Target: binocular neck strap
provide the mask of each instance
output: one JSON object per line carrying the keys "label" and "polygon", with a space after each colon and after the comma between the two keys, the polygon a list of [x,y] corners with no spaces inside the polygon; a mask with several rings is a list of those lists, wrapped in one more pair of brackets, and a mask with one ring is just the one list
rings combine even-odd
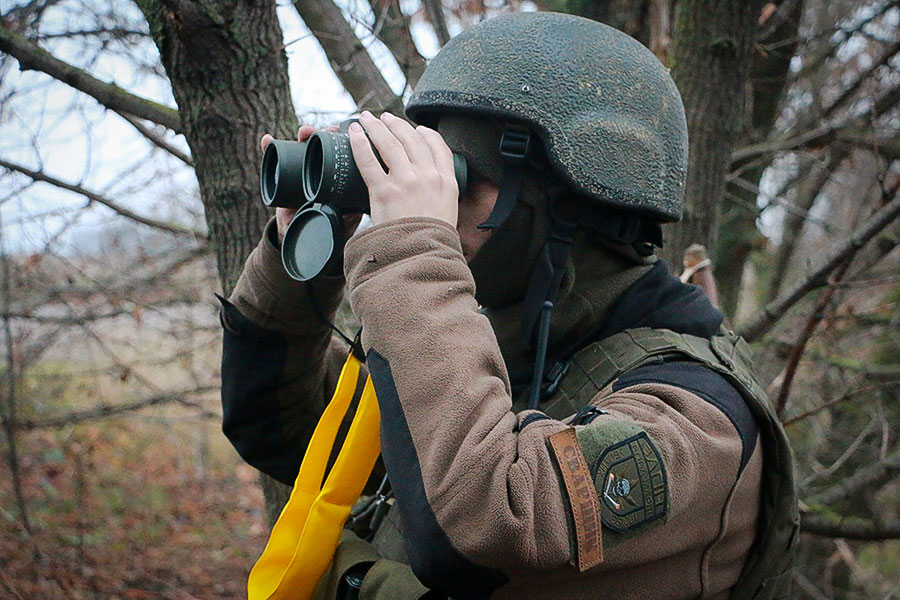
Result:
{"label": "binocular neck strap", "polygon": [[352,354],[361,362],[366,362],[365,352],[362,346],[361,339],[362,328],[359,328],[353,339],[350,338],[333,323],[324,313],[313,283],[312,281],[306,281],[306,285],[307,297],[314,315],[319,321],[328,327],[347,343],[350,348]]}
{"label": "binocular neck strap", "polygon": [[499,149],[501,158],[502,170],[497,199],[492,211],[486,220],[476,227],[480,230],[490,230],[498,228],[509,216],[512,212],[519,195],[525,172],[528,154],[530,150],[532,134],[529,128],[507,122],[502,134]]}

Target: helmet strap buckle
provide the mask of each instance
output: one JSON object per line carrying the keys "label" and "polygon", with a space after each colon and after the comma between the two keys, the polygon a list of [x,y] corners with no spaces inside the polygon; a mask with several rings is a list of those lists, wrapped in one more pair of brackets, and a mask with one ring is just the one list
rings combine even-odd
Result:
{"label": "helmet strap buckle", "polygon": [[529,152],[531,139],[532,135],[529,129],[520,125],[510,123],[506,123],[501,138],[499,147],[502,163],[506,165],[518,166],[524,164]]}

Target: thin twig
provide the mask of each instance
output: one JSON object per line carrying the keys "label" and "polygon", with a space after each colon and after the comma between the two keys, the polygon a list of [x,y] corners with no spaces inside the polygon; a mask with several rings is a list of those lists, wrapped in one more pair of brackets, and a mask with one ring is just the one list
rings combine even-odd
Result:
{"label": "thin twig", "polygon": [[81,422],[90,421],[136,411],[151,406],[176,402],[181,402],[185,396],[195,395],[217,390],[218,386],[208,385],[175,392],[169,392],[127,403],[115,405],[102,405],[92,408],[73,412],[60,416],[41,419],[19,421],[16,425],[19,430],[50,429],[58,429]]}
{"label": "thin twig", "polygon": [[177,132],[181,131],[181,119],[177,110],[131,93],[118,86],[99,80],[80,68],[60,60],[31,41],[0,24],[0,50],[16,58],[19,62],[21,70],[38,70],[94,98],[101,104],[113,110],[121,110],[164,126]]}
{"label": "thin twig", "polygon": [[880,461],[857,470],[849,476],[840,478],[836,484],[822,492],[815,494],[807,500],[807,504],[813,503],[825,506],[830,506],[862,489],[871,489],[876,483],[900,469],[900,448],[896,448]]}
{"label": "thin twig", "polygon": [[862,540],[883,540],[900,538],[900,522],[881,524],[857,517],[829,517],[818,515],[802,514],[801,519],[801,531],[808,534],[826,537]]}
{"label": "thin twig", "polygon": [[426,61],[417,48],[410,29],[410,18],[403,14],[399,0],[367,0],[376,18],[372,34],[382,41],[394,57],[406,78],[406,85],[410,87],[415,86],[425,69]]}
{"label": "thin twig", "polygon": [[165,140],[164,137],[146,126],[138,119],[125,112],[116,110],[118,111],[114,111],[130,124],[149,141],[154,145],[176,157],[189,166],[194,167],[194,163],[192,159],[189,155]]}
{"label": "thin twig", "polygon": [[792,350],[785,368],[785,375],[777,397],[775,401],[776,413],[781,416],[785,408],[798,367],[807,345],[819,323],[825,318],[826,310],[837,289],[836,284],[840,283],[850,265],[849,258],[835,269],[832,280],[827,289],[823,292],[806,322],[804,327]]}
{"label": "thin twig", "polygon": [[900,378],[895,381],[888,381],[875,385],[868,386],[847,392],[814,408],[787,419],[783,421],[783,425],[787,427],[816,414],[827,408],[831,407],[872,391],[895,385],[900,383]]}
{"label": "thin twig", "polygon": [[863,429],[846,449],[833,463],[823,470],[814,472],[807,476],[803,481],[798,484],[798,488],[805,489],[808,484],[818,479],[832,475],[854,455],[875,427],[875,419],[873,418]]}
{"label": "thin twig", "polygon": [[755,341],[770,330],[787,311],[810,291],[825,284],[830,273],[852,256],[870,240],[894,221],[900,214],[900,196],[896,196],[848,239],[831,251],[821,265],[805,279],[770,302],[741,328],[740,333],[748,342]]}
{"label": "thin twig", "polygon": [[186,235],[200,239],[206,239],[206,234],[181,225],[165,222],[142,216],[95,192],[78,185],[65,182],[42,172],[33,170],[0,158],[0,166],[12,171],[21,173],[36,181],[48,183],[57,187],[82,195],[92,202],[96,202],[111,209],[120,215],[142,224],[171,233],[178,235]]}
{"label": "thin twig", "polygon": [[[8,449],[7,456],[12,478],[13,488],[23,527],[29,535],[33,535],[33,531],[30,521],[22,485],[16,440],[17,418],[16,410],[18,365],[16,351],[10,319],[3,317],[3,329],[5,340],[6,361],[5,376],[6,381],[5,406],[2,412],[2,423],[7,439]],[[10,301],[11,277],[10,262],[5,249],[5,240],[2,220],[0,220],[0,264],[2,264],[2,293],[4,309],[8,309]]]}
{"label": "thin twig", "polygon": [[358,105],[363,104],[362,99],[368,95],[372,103],[367,103],[367,107],[376,111],[390,110],[396,114],[403,115],[402,99],[395,94],[339,7],[331,0],[294,0],[293,5],[304,22],[317,39],[343,86]]}

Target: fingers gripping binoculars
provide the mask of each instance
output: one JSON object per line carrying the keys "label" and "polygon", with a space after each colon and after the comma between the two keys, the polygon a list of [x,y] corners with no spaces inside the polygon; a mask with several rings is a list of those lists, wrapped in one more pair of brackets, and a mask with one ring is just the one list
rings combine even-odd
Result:
{"label": "fingers gripping binoculars", "polygon": [[[341,123],[338,131],[317,131],[305,142],[274,140],[265,149],[260,170],[261,199],[266,206],[299,209],[285,232],[282,244],[282,262],[289,276],[298,281],[308,281],[323,273],[335,273],[342,263],[345,235],[343,217],[349,214],[370,213],[368,190],[359,172],[352,154],[347,128],[356,118]],[[454,169],[460,196],[465,193],[467,182],[467,166],[464,158],[454,152]]]}

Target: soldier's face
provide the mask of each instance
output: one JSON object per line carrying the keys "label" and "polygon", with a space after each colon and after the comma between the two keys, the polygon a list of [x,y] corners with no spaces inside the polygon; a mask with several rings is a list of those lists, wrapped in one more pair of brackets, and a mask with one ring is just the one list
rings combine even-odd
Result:
{"label": "soldier's face", "polygon": [[489,181],[476,179],[469,182],[467,193],[460,198],[457,227],[464,256],[467,262],[471,261],[490,236],[491,230],[484,231],[477,229],[477,225],[485,221],[492,211],[498,195],[498,187]]}

